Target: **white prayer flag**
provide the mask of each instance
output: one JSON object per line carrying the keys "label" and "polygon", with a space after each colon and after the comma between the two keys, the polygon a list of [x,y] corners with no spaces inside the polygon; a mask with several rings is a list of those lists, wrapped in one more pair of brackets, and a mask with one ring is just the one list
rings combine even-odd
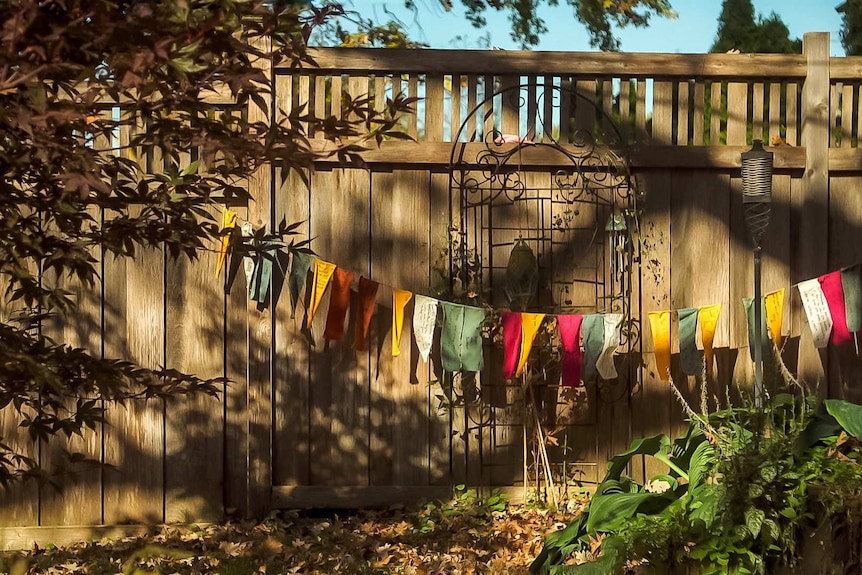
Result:
{"label": "white prayer flag", "polygon": [[413,328],[414,337],[421,357],[424,361],[428,361],[433,341],[434,332],[439,302],[437,299],[418,294],[416,294],[414,301]]}
{"label": "white prayer flag", "polygon": [[[250,292],[252,279],[254,272],[255,262],[252,256],[243,256],[243,265],[247,286],[247,291]],[[254,230],[251,222],[245,221],[240,226],[243,238],[249,238],[253,236]]]}
{"label": "white prayer flag", "polygon": [[816,348],[822,348],[827,346],[833,325],[833,321],[829,309],[827,301],[819,281],[815,278],[800,283],[798,287],[803,305],[813,337]]}
{"label": "white prayer flag", "polygon": [[619,345],[621,337],[620,332],[620,328],[623,318],[623,314],[604,314],[604,334],[602,350],[597,361],[596,367],[599,374],[603,379],[612,379],[618,377],[613,360],[613,356]]}

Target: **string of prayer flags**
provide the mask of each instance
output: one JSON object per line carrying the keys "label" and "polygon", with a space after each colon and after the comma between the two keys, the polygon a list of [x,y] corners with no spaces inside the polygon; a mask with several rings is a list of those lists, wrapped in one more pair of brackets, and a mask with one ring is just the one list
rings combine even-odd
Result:
{"label": "string of prayer flags", "polygon": [[831,335],[831,341],[835,346],[842,345],[852,340],[852,336],[847,328],[845,302],[840,271],[836,271],[820,276],[818,279],[829,309],[833,324]]}
{"label": "string of prayer flags", "polygon": [[379,287],[379,283],[370,279],[361,276],[359,281],[357,301],[357,308],[355,324],[354,350],[359,351],[365,351],[367,347],[367,335],[372,315],[374,311],[376,295]]}
{"label": "string of prayer flags", "polygon": [[580,387],[582,366],[582,356],[580,344],[580,332],[583,319],[583,315],[561,315],[557,317],[562,346],[562,385],[566,387]]}
{"label": "string of prayer flags", "polygon": [[[747,315],[749,350],[752,361],[754,361],[755,355],[756,321],[754,303],[754,298],[747,297],[742,299]],[[769,340],[767,332],[767,327],[766,310],[763,298],[761,298],[760,303],[761,308],[760,327],[760,337],[762,352],[762,356],[765,357],[769,354]]]}
{"label": "string of prayer flags", "polygon": [[696,333],[697,329],[699,312],[698,308],[685,308],[678,310],[679,329],[680,366],[684,374],[690,376],[697,376],[701,375],[703,365],[701,354],[697,347],[696,340]]}
{"label": "string of prayer flags", "polygon": [[714,359],[714,353],[713,348],[714,338],[721,310],[721,303],[700,307],[698,313],[698,319],[701,330],[701,336],[706,364],[707,373],[710,377],[713,373]]}
{"label": "string of prayer flags", "polygon": [[433,339],[439,303],[437,299],[426,296],[420,294],[416,294],[414,303],[413,324],[413,334],[421,358],[427,363],[433,343]]}
{"label": "string of prayer flags", "polygon": [[336,268],[331,279],[330,302],[323,337],[328,340],[339,340],[343,339],[345,330],[345,320],[349,306],[350,300],[350,290],[354,274],[341,268]]}
{"label": "string of prayer flags", "polygon": [[659,380],[669,381],[671,350],[670,334],[671,330],[671,311],[657,311],[655,312],[649,312],[648,316],[653,337],[654,349]]}
{"label": "string of prayer flags", "polygon": [[582,321],[582,331],[584,343],[584,352],[582,368],[583,370],[583,381],[588,382],[595,374],[597,367],[597,362],[603,348],[604,342],[604,318],[598,314],[591,314],[584,317]]}
{"label": "string of prayer flags", "polygon": [[781,349],[783,341],[782,329],[785,294],[785,288],[770,292],[764,295],[764,303],[768,327],[777,348]]}
{"label": "string of prayer flags", "polygon": [[520,377],[523,373],[525,367],[536,336],[545,317],[545,313],[521,313],[522,337],[520,355],[515,376]]}
{"label": "string of prayer flags", "polygon": [[475,372],[481,371],[483,366],[483,360],[481,328],[485,318],[484,309],[447,302],[439,302],[443,312],[443,325],[441,335],[441,361],[443,369],[450,372],[462,371]]}
{"label": "string of prayer flags", "polygon": [[609,313],[603,315],[603,338],[602,349],[596,363],[596,368],[600,376],[604,379],[612,379],[618,376],[613,360],[613,356],[620,343],[620,327],[623,319],[623,315],[618,313]]}
{"label": "string of prayer flags", "polygon": [[307,278],[308,273],[315,259],[313,255],[303,252],[294,252],[288,280],[288,286],[291,303],[291,319],[295,318],[296,309],[300,294]]}
{"label": "string of prayer flags", "polygon": [[404,311],[406,306],[409,302],[413,294],[409,291],[393,288],[393,294],[392,335],[392,357],[399,356],[401,352],[400,348],[402,336],[404,316]]}
{"label": "string of prayer flags", "polygon": [[841,270],[841,277],[844,296],[846,320],[848,331],[855,332],[862,331],[862,265],[858,264]]}
{"label": "string of prayer flags", "polygon": [[508,380],[512,379],[515,375],[518,364],[520,347],[523,334],[522,321],[520,312],[505,311],[501,313],[501,318],[504,352],[503,375],[504,379]]}
{"label": "string of prayer flags", "polygon": [[314,317],[321,303],[324,293],[337,266],[331,263],[317,258],[314,272],[312,297],[309,305],[308,314],[307,327],[310,328]]}
{"label": "string of prayer flags", "polygon": [[816,278],[799,283],[798,287],[804,310],[813,336],[814,344],[817,348],[824,348],[828,344],[833,325],[833,321],[829,309],[828,303],[822,289],[820,281]]}
{"label": "string of prayer flags", "polygon": [[226,258],[231,236],[231,232],[236,225],[238,215],[227,207],[223,207],[222,218],[221,234],[219,242],[215,277],[218,278],[224,265]]}

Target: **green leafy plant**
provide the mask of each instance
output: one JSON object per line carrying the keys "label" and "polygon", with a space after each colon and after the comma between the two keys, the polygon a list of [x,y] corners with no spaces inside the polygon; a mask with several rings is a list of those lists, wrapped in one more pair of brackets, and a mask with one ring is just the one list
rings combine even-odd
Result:
{"label": "green leafy plant", "polygon": [[478,524],[484,524],[490,521],[493,513],[506,511],[507,505],[507,497],[499,490],[493,490],[487,497],[483,497],[476,489],[468,489],[463,483],[455,486],[453,499],[442,502],[438,501],[426,503],[423,509],[417,514],[414,532],[419,533],[431,533],[440,529],[447,530],[449,525],[456,519],[462,524],[465,520]]}
{"label": "green leafy plant", "polygon": [[[618,573],[637,566],[642,572],[671,573],[679,566],[690,566],[695,574],[762,574],[798,560],[797,543],[815,515],[832,514],[859,500],[862,456],[859,441],[862,406],[839,400],[819,401],[803,394],[779,394],[763,406],[728,407],[708,414],[704,404],[699,415],[682,402],[692,422],[686,435],[673,441],[664,435],[635,440],[629,450],[611,459],[608,472],[586,509],[565,528],[548,536],[543,549],[530,568],[534,575]],[[662,462],[668,470],[641,484],[623,475],[633,458],[644,456]]]}

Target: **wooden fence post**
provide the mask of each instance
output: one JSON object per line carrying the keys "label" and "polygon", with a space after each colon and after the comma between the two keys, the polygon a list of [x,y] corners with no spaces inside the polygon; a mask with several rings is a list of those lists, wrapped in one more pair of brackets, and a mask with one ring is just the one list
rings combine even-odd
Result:
{"label": "wooden fence post", "polygon": [[[829,162],[830,75],[829,32],[805,33],[803,41],[803,52],[807,60],[807,75],[802,89],[801,144],[806,149],[805,169],[802,179],[801,197],[793,197],[791,222],[796,231],[791,236],[791,252],[797,256],[791,263],[791,282],[797,282],[817,276],[827,271],[828,230]],[[802,328],[801,302],[797,293],[792,293],[792,335],[800,335],[798,376],[806,381],[815,382],[823,379],[825,357],[819,357],[810,339],[810,331]]]}

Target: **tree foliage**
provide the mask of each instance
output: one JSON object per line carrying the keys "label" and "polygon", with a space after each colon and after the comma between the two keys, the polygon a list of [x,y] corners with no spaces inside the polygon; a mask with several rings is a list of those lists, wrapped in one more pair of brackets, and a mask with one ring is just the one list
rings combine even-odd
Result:
{"label": "tree foliage", "polygon": [[840,33],[841,42],[848,56],[858,55],[862,55],[862,0],[846,0],[835,9],[840,13],[842,18],[842,23]]}
{"label": "tree foliage", "polygon": [[[306,2],[263,2],[224,0],[10,0],[0,4],[0,256],[0,407],[12,411],[35,442],[56,434],[72,435],[103,422],[102,400],[124,401],[134,397],[167,397],[191,393],[217,393],[222,380],[200,378],[170,369],[144,369],[122,359],[106,359],[47,336],[41,327],[70,315],[79,302],[61,286],[67,282],[92,286],[97,280],[96,258],[131,257],[143,247],[163,248],[170,257],[195,258],[199,249],[211,247],[221,232],[207,209],[221,199],[248,199],[243,181],[261,166],[274,165],[283,171],[311,167],[318,156],[306,136],[306,124],[337,144],[329,154],[353,160],[365,140],[382,140],[396,128],[398,114],[409,109],[409,101],[397,96],[378,112],[367,98],[344,98],[344,118],[314,118],[302,107],[292,109],[285,121],[257,121],[243,111],[251,105],[274,117],[265,96],[271,87],[267,72],[272,64],[309,65],[305,44],[313,29],[340,8],[336,4],[318,8]],[[35,462],[10,447],[9,437],[0,441],[0,483],[39,473]],[[156,150],[165,158],[166,169],[148,172],[140,158]],[[205,97],[220,94],[233,104],[214,108]],[[196,161],[183,169],[179,159],[186,152]],[[130,141],[120,144],[116,134],[130,129]]]}
{"label": "tree foliage", "polygon": [[[614,32],[615,27],[635,26],[640,27],[647,26],[652,16],[667,17],[676,17],[669,0],[566,0],[567,4],[573,8],[576,19],[585,25],[589,34],[591,46],[604,51],[616,51],[620,49],[620,43]],[[542,5],[553,6],[558,4],[558,0],[461,0],[468,19],[476,28],[486,27],[485,14],[489,8],[508,13],[511,24],[511,38],[525,48],[536,46],[542,34],[547,32],[546,22],[537,14]],[[445,10],[451,10],[455,4],[450,0],[438,0]],[[415,7],[415,0],[404,0],[407,7]]]}
{"label": "tree foliage", "polygon": [[718,22],[718,30],[716,39],[710,51],[716,53],[722,53],[737,50],[744,53],[801,53],[801,40],[790,38],[789,30],[780,17],[774,12],[767,17],[756,16],[751,0],[724,0]]}

